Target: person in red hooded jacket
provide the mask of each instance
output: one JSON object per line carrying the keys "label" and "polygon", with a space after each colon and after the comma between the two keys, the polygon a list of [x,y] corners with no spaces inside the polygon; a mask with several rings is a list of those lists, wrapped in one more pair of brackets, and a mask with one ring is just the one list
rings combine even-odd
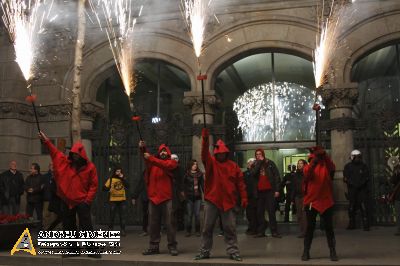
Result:
{"label": "person in red hooded jacket", "polygon": [[228,159],[229,151],[225,144],[222,140],[218,140],[214,149],[214,156],[211,156],[209,149],[209,130],[203,127],[202,134],[202,146],[201,157],[206,170],[204,190],[205,204],[204,208],[205,214],[201,243],[200,253],[194,259],[199,260],[209,258],[213,242],[213,230],[217,219],[220,214],[223,226],[225,241],[227,245],[227,252],[232,260],[241,261],[237,243],[236,228],[235,224],[236,220],[235,208],[238,202],[238,196],[240,195],[242,208],[246,208],[248,202],[246,189],[241,170],[236,163]]}
{"label": "person in red hooded jacket", "polygon": [[[63,226],[63,230],[70,231],[77,231],[77,226],[76,215],[78,215],[80,230],[89,231],[93,230],[90,207],[95,197],[98,185],[98,178],[96,168],[94,164],[90,162],[86,154],[84,147],[81,142],[75,143],[71,149],[68,157],[55,147],[44,133],[40,131],[39,135],[44,145],[48,147],[53,164],[54,178],[57,188],[57,194],[62,200]],[[64,255],[64,257],[79,256],[79,249],[76,247],[70,250],[68,255]],[[90,254],[89,257],[101,258],[101,254]]]}
{"label": "person in red hooded jacket", "polygon": [[161,227],[162,215],[165,214],[165,223],[167,230],[168,247],[170,255],[174,256],[178,255],[176,237],[176,231],[174,218],[172,201],[173,197],[173,183],[174,171],[178,166],[177,161],[171,159],[171,150],[164,144],[160,144],[157,155],[152,155],[147,152],[144,141],[140,141],[139,146],[145,160],[146,168],[144,177],[146,185],[149,202],[149,230],[150,244],[148,249],[143,252],[143,255],[148,255],[159,254],[159,248]]}
{"label": "person in red hooded jacket", "polygon": [[306,212],[307,222],[307,227],[304,242],[304,249],[302,257],[303,262],[310,259],[310,255],[309,253],[313,237],[313,233],[315,229],[316,219],[317,214],[320,214],[322,220],[324,225],[328,244],[330,251],[330,257],[332,261],[338,261],[335,248],[335,237],[333,229],[333,208],[334,204],[333,193],[333,186],[332,181],[335,170],[335,165],[326,153],[324,149],[320,147],[315,147],[311,149],[312,152],[309,157],[311,163],[305,166],[303,171],[304,177],[305,193],[303,203]]}

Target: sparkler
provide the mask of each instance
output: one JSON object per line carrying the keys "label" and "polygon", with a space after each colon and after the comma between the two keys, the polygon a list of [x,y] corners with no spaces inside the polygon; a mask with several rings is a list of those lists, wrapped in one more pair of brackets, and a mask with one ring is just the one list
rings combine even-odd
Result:
{"label": "sparkler", "polygon": [[[348,5],[346,4],[347,0],[332,0],[330,8],[330,12],[327,18],[324,17],[325,1],[323,0],[322,13],[317,23],[320,28],[320,32],[316,40],[316,47],[313,56],[313,67],[316,89],[316,91],[328,82],[328,72],[332,65],[332,61],[339,44],[339,34],[343,28],[345,19],[350,14],[346,14]],[[320,108],[316,108],[318,104],[315,98],[314,110],[316,119],[315,124],[316,144],[319,145],[319,125]],[[315,95],[317,96],[317,91]]]}
{"label": "sparkler", "polygon": [[14,47],[16,58],[15,60],[19,66],[24,77],[28,84],[29,95],[27,99],[32,105],[38,130],[40,130],[35,104],[36,96],[32,94],[31,85],[30,83],[34,76],[34,66],[37,54],[40,33],[44,32],[44,22],[50,15],[54,0],[51,1],[50,6],[46,8],[46,0],[42,1],[26,0],[1,0],[1,7],[3,12],[2,19],[7,30],[11,41]]}
{"label": "sparkler", "polygon": [[205,29],[210,17],[211,4],[212,0],[207,1],[205,0],[181,0],[182,14],[185,19],[187,25],[188,31],[192,41],[194,49],[195,54],[197,58],[199,67],[199,74],[196,79],[201,81],[202,96],[203,118],[203,126],[206,127],[205,103],[204,88],[204,82],[207,78],[207,75],[202,75],[201,71],[200,58],[202,52],[204,40]]}
{"label": "sparkler", "polygon": [[[134,60],[134,30],[137,19],[141,14],[143,9],[143,5],[139,6],[139,9],[135,8],[133,0],[98,0],[96,5],[92,2],[95,0],[90,0],[89,3],[92,10],[102,30],[104,28],[107,36],[116,66],[121,78],[126,94],[127,94],[131,109],[135,113],[132,119],[136,124],[141,141],[142,139],[138,122],[141,118],[137,115],[131,99],[131,95],[134,91],[135,87]],[[97,7],[101,10],[105,17],[105,28],[102,24],[97,11]],[[117,30],[115,30],[114,19],[117,25]],[[135,12],[139,13],[135,18]]]}
{"label": "sparkler", "polygon": [[[274,86],[270,83],[260,85],[249,90],[235,100],[233,108],[237,115],[239,122],[239,126],[243,131],[245,141],[281,141],[289,139],[303,140],[311,137],[314,133],[314,127],[312,126],[315,121],[315,117],[311,109],[312,109],[315,91],[298,84],[277,82]],[[271,93],[275,86],[275,94]],[[276,139],[272,139],[275,134]]]}

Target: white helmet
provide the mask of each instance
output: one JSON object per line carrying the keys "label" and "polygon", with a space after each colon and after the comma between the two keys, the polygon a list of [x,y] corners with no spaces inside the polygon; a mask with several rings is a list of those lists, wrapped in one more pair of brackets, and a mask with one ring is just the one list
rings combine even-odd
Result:
{"label": "white helmet", "polygon": [[355,160],[353,159],[357,156],[360,156],[361,154],[362,153],[358,150],[353,150],[351,153],[351,157],[350,155],[351,160]]}
{"label": "white helmet", "polygon": [[351,152],[351,156],[354,156],[361,155],[361,152],[358,150],[354,150]]}
{"label": "white helmet", "polygon": [[255,158],[249,158],[247,161],[247,163],[251,163],[255,161]]}

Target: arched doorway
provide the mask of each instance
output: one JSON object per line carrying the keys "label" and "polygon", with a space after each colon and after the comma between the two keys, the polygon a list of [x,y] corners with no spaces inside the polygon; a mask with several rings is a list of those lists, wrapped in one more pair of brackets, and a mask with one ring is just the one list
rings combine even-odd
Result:
{"label": "arched doorway", "polygon": [[[98,169],[99,185],[102,186],[110,174],[114,166],[121,165],[128,179],[131,188],[135,187],[144,170],[143,160],[140,155],[137,147],[139,139],[136,123],[130,119],[135,114],[141,117],[140,126],[141,135],[151,153],[157,152],[158,146],[163,143],[167,144],[173,153],[178,154],[182,166],[186,165],[187,161],[191,159],[191,138],[187,134],[186,126],[191,126],[191,114],[187,112],[182,102],[185,91],[190,91],[190,79],[184,71],[164,61],[148,59],[143,59],[135,63],[135,70],[136,83],[135,92],[130,96],[135,110],[130,107],[128,97],[125,92],[116,68],[114,66],[112,73],[100,86],[97,91],[96,100],[105,105],[105,117],[96,121],[93,130],[99,134],[92,138],[93,148],[93,161]],[[108,193],[98,193],[96,222],[101,224],[109,222],[109,212],[103,210],[108,208]],[[128,224],[139,224],[141,219],[141,209],[129,207],[127,217]]]}
{"label": "arched doorway", "polygon": [[255,150],[260,147],[265,149],[267,157],[273,160],[277,165],[282,176],[287,173],[288,165],[297,164],[297,160],[306,158],[308,152],[307,148],[315,145],[315,114],[312,108],[315,101],[315,95],[312,62],[304,58],[279,51],[273,52],[257,53],[237,60],[228,65],[218,74],[214,87],[223,104],[216,114],[216,123],[226,125],[226,141],[235,151],[235,158],[240,166],[245,168],[247,159],[254,156]]}
{"label": "arched doorway", "polygon": [[373,222],[379,224],[394,224],[395,218],[392,205],[387,202],[385,197],[391,190],[391,185],[389,179],[393,172],[393,165],[389,163],[391,158],[399,157],[400,137],[400,48],[399,42],[372,50],[355,62],[352,69],[351,75],[352,81],[358,82],[359,95],[357,104],[354,107],[354,116],[359,122],[360,126],[358,130],[354,131],[354,139],[355,147],[363,153],[364,159],[371,169],[371,202],[374,209]]}

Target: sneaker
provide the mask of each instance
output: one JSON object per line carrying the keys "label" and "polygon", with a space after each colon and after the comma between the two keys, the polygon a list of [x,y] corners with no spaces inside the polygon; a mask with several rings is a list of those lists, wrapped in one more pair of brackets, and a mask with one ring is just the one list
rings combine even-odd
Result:
{"label": "sneaker", "polygon": [[210,258],[210,254],[206,252],[201,252],[194,258],[194,260],[198,260],[209,259]]}
{"label": "sneaker", "polygon": [[242,259],[240,255],[238,254],[231,254],[230,257],[231,260],[238,261],[242,261]]}
{"label": "sneaker", "polygon": [[178,254],[178,252],[176,248],[170,248],[169,250],[169,254],[172,256],[177,256]]}
{"label": "sneaker", "polygon": [[218,235],[220,237],[224,236],[224,232],[222,231],[220,231]]}
{"label": "sneaker", "polygon": [[146,256],[147,255],[151,255],[160,254],[159,249],[160,248],[150,248],[146,250],[141,253]]}

